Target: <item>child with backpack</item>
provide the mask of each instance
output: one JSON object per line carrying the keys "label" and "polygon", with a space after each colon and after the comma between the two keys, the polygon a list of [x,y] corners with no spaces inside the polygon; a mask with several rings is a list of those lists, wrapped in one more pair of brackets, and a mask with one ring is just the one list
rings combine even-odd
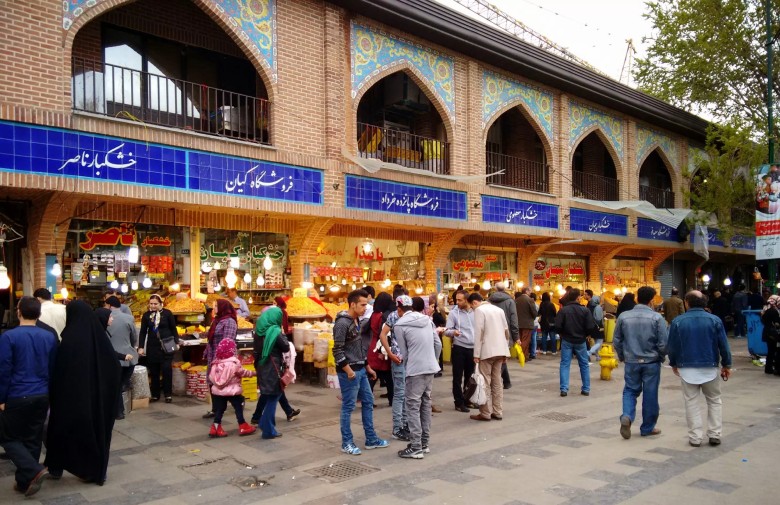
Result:
{"label": "child with backpack", "polygon": [[215,359],[212,363],[209,379],[212,384],[211,391],[214,420],[209,433],[209,438],[220,438],[228,436],[221,425],[222,417],[226,410],[228,402],[233,406],[239,426],[239,436],[245,436],[254,433],[257,429],[246,422],[243,413],[244,400],[241,379],[245,377],[252,377],[256,375],[256,371],[244,369],[237,357],[237,350],[235,341],[228,339],[224,339],[217,346]]}

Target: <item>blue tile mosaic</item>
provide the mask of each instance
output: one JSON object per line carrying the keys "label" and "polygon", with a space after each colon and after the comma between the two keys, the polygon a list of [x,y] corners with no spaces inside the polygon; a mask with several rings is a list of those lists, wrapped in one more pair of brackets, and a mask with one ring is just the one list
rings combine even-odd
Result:
{"label": "blue tile mosaic", "polygon": [[518,225],[554,229],[559,229],[559,206],[527,201],[481,195],[482,218],[483,222]]}
{"label": "blue tile mosaic", "polygon": [[321,170],[220,155],[125,139],[16,123],[0,122],[0,160],[0,170],[36,173],[53,176],[86,178],[120,183],[149,185],[173,189],[203,191],[310,204],[322,205],[324,178]]}
{"label": "blue tile mosaic", "polygon": [[459,220],[466,220],[467,216],[466,201],[466,193],[399,183],[377,179],[346,175],[346,207],[352,209],[370,210],[398,214]]}
{"label": "blue tile mosaic", "polygon": [[653,220],[644,218],[637,218],[637,236],[644,239],[668,241],[673,242],[678,242],[678,234],[676,229]]}
{"label": "blue tile mosaic", "polygon": [[[724,241],[718,237],[719,230],[712,228],[708,228],[708,245],[713,246],[725,247]],[[692,243],[694,242],[695,234],[695,227],[691,230],[689,238]]]}
{"label": "blue tile mosaic", "polygon": [[734,235],[730,241],[731,246],[738,249],[755,250],[756,246],[756,236]]}
{"label": "blue tile mosaic", "polygon": [[627,225],[628,221],[627,216],[615,214],[585,210],[576,208],[570,208],[570,230],[575,231],[620,236],[627,236]]}

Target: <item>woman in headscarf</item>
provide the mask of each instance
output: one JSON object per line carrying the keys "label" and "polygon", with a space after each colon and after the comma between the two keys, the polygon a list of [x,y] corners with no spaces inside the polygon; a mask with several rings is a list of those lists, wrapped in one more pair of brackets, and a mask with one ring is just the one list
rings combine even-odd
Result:
{"label": "woman in headscarf", "polygon": [[179,341],[175,318],[170,310],[163,308],[162,298],[156,294],[152,294],[148,302],[149,310],[143,314],[141,321],[141,327],[139,335],[139,347],[138,352],[140,356],[146,356],[146,365],[151,378],[151,401],[158,401],[160,397],[160,378],[162,374],[162,388],[166,403],[172,403],[172,367],[173,353],[166,352],[163,348],[163,340],[173,338],[177,345]]}
{"label": "woman in headscarf", "polygon": [[54,479],[59,478],[65,469],[85,481],[102,485],[106,481],[112,431],[116,413],[116,396],[120,381],[120,367],[114,350],[99,319],[86,302],[75,300],[66,306],[66,325],[61,335],[62,339],[58,351],[50,384],[50,414],[46,446],[47,452],[45,463]]}
{"label": "woman in headscarf", "polygon": [[636,305],[634,293],[625,293],[625,294],[620,302],[617,307],[616,314],[616,318],[620,316],[620,314],[626,311],[633,309]]}
{"label": "woman in headscarf", "polygon": [[[207,364],[207,371],[206,376],[209,377],[212,363],[216,357],[216,351],[219,344],[223,339],[229,339],[235,341],[237,333],[237,311],[228,299],[219,298],[213,304],[212,313],[214,316],[207,335],[207,343],[203,354]],[[210,410],[201,417],[206,418],[210,418],[214,417],[214,412]],[[207,379],[210,392],[213,384]]]}
{"label": "woman in headscarf", "polygon": [[273,307],[261,314],[256,325],[254,339],[256,360],[255,364],[261,396],[258,402],[258,409],[263,405],[259,423],[262,431],[262,438],[271,439],[283,436],[275,429],[275,421],[276,405],[280,400],[283,393],[280,377],[284,373],[283,364],[283,353],[288,352],[290,345],[282,329],[283,317],[282,310],[278,307]]}
{"label": "woman in headscarf", "polygon": [[290,334],[288,314],[286,310],[287,305],[282,297],[277,297],[273,300],[276,306],[281,309],[282,313],[282,329],[285,335],[289,336]]}
{"label": "woman in headscarf", "polygon": [[374,309],[369,320],[369,324],[371,329],[371,340],[368,349],[367,358],[369,366],[376,372],[377,379],[369,381],[372,391],[376,383],[381,379],[387,388],[387,396],[390,407],[393,401],[394,389],[390,367],[390,362],[379,339],[380,334],[385,321],[390,312],[395,308],[395,304],[391,296],[387,292],[382,292],[377,295],[374,304]]}
{"label": "woman in headscarf", "polygon": [[765,367],[765,374],[771,374],[780,375],[780,364],[778,364],[777,347],[780,334],[780,298],[776,295],[771,295],[768,299],[761,316],[763,327],[761,340],[767,343],[767,353]]}

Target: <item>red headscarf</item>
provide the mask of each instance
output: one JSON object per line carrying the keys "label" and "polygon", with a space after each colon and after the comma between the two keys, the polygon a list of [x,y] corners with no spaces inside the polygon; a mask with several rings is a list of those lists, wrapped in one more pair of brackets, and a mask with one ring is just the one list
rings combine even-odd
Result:
{"label": "red headscarf", "polygon": [[213,340],[214,334],[218,323],[222,320],[230,318],[237,322],[237,316],[236,311],[231,302],[226,299],[221,298],[217,300],[217,312],[214,316],[208,334],[207,338],[210,343]]}
{"label": "red headscarf", "polygon": [[281,309],[283,317],[282,324],[283,333],[288,334],[289,332],[288,319],[288,315],[286,309],[287,305],[282,297],[276,297],[274,300],[277,306]]}

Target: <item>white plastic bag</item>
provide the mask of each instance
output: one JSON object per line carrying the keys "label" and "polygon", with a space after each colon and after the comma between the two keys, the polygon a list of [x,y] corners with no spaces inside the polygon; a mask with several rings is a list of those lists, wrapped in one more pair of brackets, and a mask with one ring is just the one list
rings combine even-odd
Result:
{"label": "white plastic bag", "polygon": [[475,405],[480,406],[487,404],[487,394],[485,382],[484,378],[479,371],[475,371],[472,376],[476,383],[476,388],[473,394],[468,400]]}

